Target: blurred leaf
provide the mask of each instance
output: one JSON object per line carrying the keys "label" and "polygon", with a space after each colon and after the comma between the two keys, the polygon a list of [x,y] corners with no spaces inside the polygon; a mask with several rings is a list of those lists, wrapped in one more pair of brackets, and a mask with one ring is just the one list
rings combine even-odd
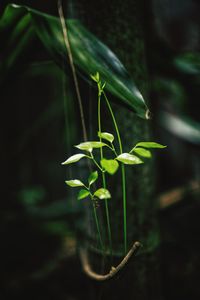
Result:
{"label": "blurred leaf", "polygon": [[105,199],[109,199],[111,198],[111,194],[110,193],[107,189],[101,188],[97,190],[94,194],[94,196],[102,200]]}
{"label": "blurred leaf", "polygon": [[200,74],[200,53],[196,52],[197,53],[194,52],[190,53],[185,53],[180,55],[175,58],[174,63],[175,64],[177,68],[186,73],[192,74],[195,75]]}
{"label": "blurred leaf", "polygon": [[[106,89],[117,97],[119,103],[124,104],[137,113],[137,115],[143,118],[146,118],[147,112],[147,107],[141,94],[135,85],[133,81],[122,64],[113,52],[92,34],[77,20],[73,19],[68,19],[67,23],[69,34],[69,38],[75,65],[89,78],[90,74],[94,74],[98,71],[103,81],[106,82]],[[67,55],[60,20],[56,17],[51,16],[29,8],[25,6],[12,5],[8,5],[1,19],[0,35],[6,31],[6,28],[10,27],[14,29],[16,25],[15,21],[20,22],[21,18],[27,18],[27,23],[18,29],[19,37],[18,43],[14,43],[9,55],[15,56],[17,50],[16,48],[25,36],[22,31],[35,29],[34,30],[41,41],[57,63],[63,68],[63,61],[67,66]],[[26,41],[18,51],[19,53],[29,41],[28,38]],[[12,58],[6,57],[4,59],[4,64],[11,65],[7,60]],[[0,73],[4,67],[1,63],[0,68]],[[7,43],[9,46],[9,35],[5,37],[8,39]],[[8,67],[6,71],[11,70]]]}
{"label": "blurred leaf", "polygon": [[19,201],[23,203],[24,205],[28,207],[31,206],[37,206],[40,202],[44,201],[45,195],[45,190],[43,187],[39,186],[29,186],[31,187],[27,187],[19,191],[19,196],[18,194]]}
{"label": "blurred leaf", "polygon": [[66,184],[71,187],[77,187],[84,186],[84,185],[80,180],[76,179],[72,180],[65,181]]}
{"label": "blurred leaf", "polygon": [[139,147],[150,148],[166,148],[166,146],[155,142],[141,142],[137,143],[135,147]]}
{"label": "blurred leaf", "polygon": [[138,157],[134,155],[127,153],[123,153],[119,155],[116,159],[121,162],[125,164],[132,165],[136,164],[140,164],[144,162]]}
{"label": "blurred leaf", "polygon": [[78,196],[78,200],[81,200],[89,196],[90,194],[90,192],[89,191],[85,189],[81,189],[79,192]]}
{"label": "blurred leaf", "polygon": [[25,55],[29,50],[31,44],[36,36],[36,32],[31,24],[31,17],[29,14],[25,14],[22,10],[15,9],[14,4],[12,8],[8,5],[6,8],[2,17],[0,20],[0,38],[1,42],[0,47],[0,84],[2,84],[7,77],[9,72],[13,72],[13,68],[18,61],[21,66],[21,60],[26,60],[27,55]]}
{"label": "blurred leaf", "polygon": [[130,151],[133,152],[134,152],[139,155],[146,158],[151,158],[151,152],[149,150],[142,148],[134,148]]}
{"label": "blurred leaf", "polygon": [[165,112],[160,112],[159,119],[159,123],[166,129],[173,134],[186,141],[192,143],[199,145],[200,145],[200,123],[199,123],[195,121],[190,118],[183,116],[178,116]]}
{"label": "blurred leaf", "polygon": [[114,136],[112,134],[105,132],[100,132],[102,133],[98,132],[98,136],[101,137],[101,138],[106,140],[110,142],[111,144],[114,140]]}
{"label": "blurred leaf", "polygon": [[110,160],[103,158],[105,159],[102,159],[100,163],[101,163],[101,165],[109,174],[114,175],[112,174],[116,173],[117,170],[119,166],[118,162],[116,160],[108,159]]}
{"label": "blurred leaf", "polygon": [[70,157],[65,161],[61,164],[64,165],[65,165],[77,162],[78,161],[84,157],[86,157],[86,155],[81,153],[80,154],[76,154]]}
{"label": "blurred leaf", "polygon": [[90,185],[92,185],[98,178],[98,173],[99,172],[95,171],[91,173],[88,179],[89,186]]}
{"label": "blurred leaf", "polygon": [[101,142],[95,141],[89,141],[91,142],[87,142],[79,143],[81,144],[74,146],[77,148],[81,150],[86,150],[84,151],[92,152],[93,148],[102,148],[103,146],[107,146],[106,144]]}

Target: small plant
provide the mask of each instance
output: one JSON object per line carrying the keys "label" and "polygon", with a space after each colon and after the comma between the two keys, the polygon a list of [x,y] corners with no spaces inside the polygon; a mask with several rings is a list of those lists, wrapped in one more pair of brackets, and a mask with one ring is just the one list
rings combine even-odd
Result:
{"label": "small plant", "polygon": [[[61,164],[68,165],[79,161],[84,158],[88,159],[92,163],[94,171],[89,175],[87,184],[78,179],[69,180],[65,181],[67,185],[74,188],[76,187],[81,188],[76,199],[81,200],[89,197],[92,203],[94,216],[98,235],[99,243],[104,254],[105,253],[105,249],[101,234],[99,221],[97,213],[96,202],[103,200],[105,203],[105,210],[109,243],[110,253],[112,257],[112,239],[108,200],[112,197],[107,185],[107,175],[112,176],[121,168],[122,188],[123,212],[124,242],[124,253],[127,254],[127,228],[126,205],[127,200],[126,191],[125,165],[135,165],[144,163],[144,158],[148,159],[151,158],[151,149],[156,148],[164,148],[167,147],[155,142],[138,142],[128,153],[124,153],[120,133],[113,111],[104,90],[106,83],[102,83],[98,72],[90,77],[96,82],[98,89],[98,141],[87,141],[74,146],[83,152],[76,154],[74,154]],[[111,116],[116,133],[116,137],[112,134],[108,132],[102,132],[101,127],[101,103],[102,95],[106,103]],[[98,188],[94,187],[98,184],[99,173],[101,174],[102,183]],[[115,146],[116,139],[119,147],[119,154]],[[93,150],[98,149],[100,156]],[[107,157],[104,156],[105,148],[107,149],[106,154]],[[109,152],[109,158],[108,159],[108,151]]]}

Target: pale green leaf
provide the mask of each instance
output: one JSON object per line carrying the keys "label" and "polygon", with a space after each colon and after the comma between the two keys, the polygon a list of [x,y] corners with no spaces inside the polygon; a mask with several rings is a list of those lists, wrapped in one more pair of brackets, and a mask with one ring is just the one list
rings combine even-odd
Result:
{"label": "pale green leaf", "polygon": [[98,83],[100,78],[99,74],[97,71],[96,74],[92,75],[89,76],[94,80],[92,81],[94,81]]}
{"label": "pale green leaf", "polygon": [[78,161],[84,157],[86,157],[86,155],[84,154],[76,154],[70,157],[65,161],[61,164],[64,165],[65,165],[77,162]]}
{"label": "pale green leaf", "polygon": [[78,194],[78,198],[76,199],[81,200],[89,196],[90,194],[90,192],[89,191],[85,189],[81,189]]}
{"label": "pale green leaf", "polygon": [[118,155],[116,159],[121,162],[125,164],[132,165],[136,164],[140,164],[144,162],[138,157],[134,155],[127,153],[123,153],[119,155],[119,157]]}
{"label": "pale green leaf", "polygon": [[152,148],[164,148],[167,146],[154,142],[140,142],[138,143],[137,143],[135,147]]}
{"label": "pale green leaf", "polygon": [[104,199],[108,199],[111,198],[111,194],[110,193],[107,189],[101,188],[97,190],[94,194],[94,196],[102,200]]}
{"label": "pale green leaf", "polygon": [[117,170],[119,166],[118,162],[115,160],[111,159],[107,160],[109,159],[102,159],[100,163],[101,163],[101,165],[105,171],[106,171],[110,174],[113,175]]}
{"label": "pale green leaf", "polygon": [[80,143],[81,144],[74,146],[77,148],[81,150],[83,150],[87,151],[92,152],[93,148],[100,148],[104,146],[108,146],[106,144],[98,141],[88,141],[90,142],[86,142]]}
{"label": "pale green leaf", "polygon": [[102,137],[101,138],[106,140],[110,142],[111,144],[114,140],[114,136],[112,134],[105,132],[100,132],[102,133],[98,132],[98,137]]}
{"label": "pale green leaf", "polygon": [[151,158],[151,152],[149,150],[142,148],[134,148],[130,151],[133,152],[134,152],[139,155],[146,158]]}
{"label": "pale green leaf", "polygon": [[71,187],[77,187],[84,186],[84,185],[80,180],[76,179],[72,180],[65,181],[66,184]]}
{"label": "pale green leaf", "polygon": [[92,185],[98,178],[98,173],[99,172],[95,171],[91,173],[88,179],[89,186],[90,185]]}

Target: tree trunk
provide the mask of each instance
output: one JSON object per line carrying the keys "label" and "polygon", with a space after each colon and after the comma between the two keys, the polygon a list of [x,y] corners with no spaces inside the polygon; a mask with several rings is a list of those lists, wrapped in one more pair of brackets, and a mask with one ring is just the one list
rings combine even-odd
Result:
{"label": "tree trunk", "polygon": [[[129,299],[141,300],[150,299],[156,300],[161,299],[161,295],[159,279],[159,258],[158,254],[159,242],[159,234],[156,219],[156,204],[154,192],[154,165],[152,161],[140,166],[126,168],[127,192],[128,199],[127,210],[128,249],[130,248],[133,242],[137,240],[141,242],[143,246],[138,255],[133,259],[119,278],[101,285],[94,285],[94,298],[99,292],[103,299],[122,299],[126,294]],[[114,0],[106,1],[102,0],[96,1],[81,0],[76,2],[74,9],[88,28],[107,45],[110,49],[114,51],[125,66],[133,78],[137,86],[148,103],[148,77],[145,60],[144,35],[143,21],[144,13],[139,5],[140,0],[126,0],[122,2],[118,0]],[[134,144],[139,141],[151,141],[149,121],[143,120],[127,109],[112,103],[120,130],[122,137],[125,152],[131,149]],[[113,252],[120,252],[123,256],[123,221],[122,198],[120,190],[120,182],[116,185],[115,181],[111,200],[109,205],[111,213],[111,226],[113,242]],[[100,264],[100,260],[97,256],[92,263],[94,268]],[[112,127],[111,120],[103,125],[107,130]]]}

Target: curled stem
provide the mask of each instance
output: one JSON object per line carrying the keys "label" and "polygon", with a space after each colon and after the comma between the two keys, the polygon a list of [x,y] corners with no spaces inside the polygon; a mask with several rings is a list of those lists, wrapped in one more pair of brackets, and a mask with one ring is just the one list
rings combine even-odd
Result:
{"label": "curled stem", "polygon": [[99,281],[106,281],[111,279],[115,277],[127,264],[133,256],[134,255],[138,252],[139,248],[142,246],[141,243],[135,241],[133,245],[127,254],[117,266],[115,267],[112,266],[109,273],[102,275],[97,273],[92,270],[90,265],[87,251],[85,248],[81,248],[80,251],[80,257],[83,269],[87,276],[94,280]]}

